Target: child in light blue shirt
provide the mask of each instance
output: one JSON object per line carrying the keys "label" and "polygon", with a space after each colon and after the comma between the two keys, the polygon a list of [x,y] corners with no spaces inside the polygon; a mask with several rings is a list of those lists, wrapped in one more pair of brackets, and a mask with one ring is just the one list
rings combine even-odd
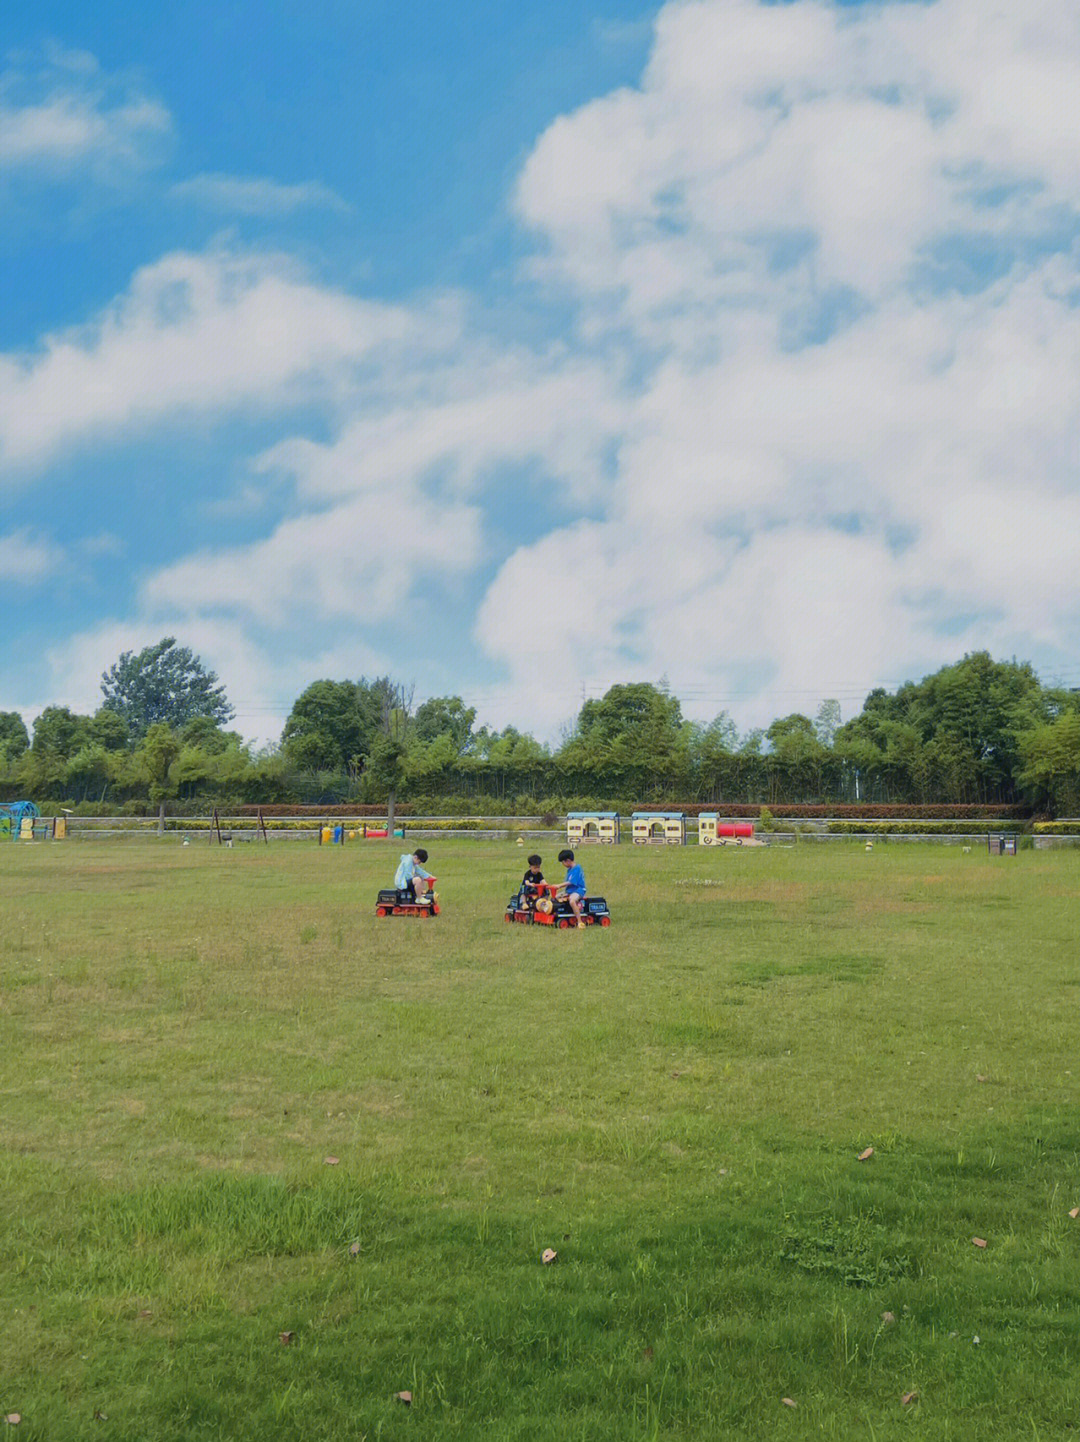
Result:
{"label": "child in light blue shirt", "polygon": [[[428,854],[424,848],[417,848],[416,852],[401,854],[394,880],[395,889],[409,893],[414,900],[417,896],[416,881],[429,882],[433,879],[432,874],[425,870],[423,864],[428,860]],[[423,895],[428,891],[430,887],[423,887]]]}

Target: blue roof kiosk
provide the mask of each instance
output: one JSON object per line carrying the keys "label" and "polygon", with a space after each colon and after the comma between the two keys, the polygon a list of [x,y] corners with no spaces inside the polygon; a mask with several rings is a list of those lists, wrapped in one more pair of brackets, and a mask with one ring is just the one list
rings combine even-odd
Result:
{"label": "blue roof kiosk", "polygon": [[685,814],[681,812],[635,812],[632,816],[632,840],[635,845],[663,844],[672,845],[686,845],[686,821]]}
{"label": "blue roof kiosk", "polygon": [[620,821],[618,813],[613,811],[587,811],[567,813],[567,844],[571,847],[589,844],[620,844]]}

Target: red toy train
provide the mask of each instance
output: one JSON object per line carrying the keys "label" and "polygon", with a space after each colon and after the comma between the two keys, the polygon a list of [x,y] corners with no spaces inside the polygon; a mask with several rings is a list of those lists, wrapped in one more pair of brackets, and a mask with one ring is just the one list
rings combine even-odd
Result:
{"label": "red toy train", "polygon": [[431,876],[428,883],[428,891],[418,897],[411,888],[387,888],[379,890],[376,906],[376,917],[397,916],[426,917],[436,917],[440,911],[437,896],[433,889],[436,878]]}
{"label": "red toy train", "polygon": [[[521,887],[506,905],[505,919],[507,923],[536,924],[568,929],[576,925],[576,918],[568,901],[558,893],[560,889],[544,881],[534,885]],[[587,896],[583,901],[582,920],[588,925],[610,926],[611,919],[606,901],[603,897]]]}

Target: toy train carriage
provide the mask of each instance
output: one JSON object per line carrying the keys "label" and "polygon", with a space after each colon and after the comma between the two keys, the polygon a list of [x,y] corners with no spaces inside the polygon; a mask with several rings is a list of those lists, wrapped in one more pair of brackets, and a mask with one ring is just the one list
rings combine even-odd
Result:
{"label": "toy train carriage", "polygon": [[432,892],[428,897],[418,898],[406,889],[386,888],[379,891],[376,906],[376,916],[381,918],[388,916],[432,917],[439,914],[440,909],[436,895]]}
{"label": "toy train carriage", "polygon": [[[507,904],[505,918],[507,923],[538,924],[567,929],[576,925],[577,918],[569,902],[545,882],[535,887],[523,888],[513,895]],[[589,896],[584,899],[582,919],[587,925],[611,926],[611,919],[606,901],[603,897]]]}

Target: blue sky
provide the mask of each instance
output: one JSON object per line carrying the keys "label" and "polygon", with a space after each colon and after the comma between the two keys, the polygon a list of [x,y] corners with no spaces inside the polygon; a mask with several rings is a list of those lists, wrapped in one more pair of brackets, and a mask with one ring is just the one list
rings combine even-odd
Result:
{"label": "blue sky", "polygon": [[1080,165],[1067,131],[1080,69],[1080,18],[1067,0],[1034,0],[1015,14],[990,14],[975,0],[863,5],[696,0],[667,3],[209,5],[80,7],[46,0],[7,17],[0,69],[0,570],[10,599],[0,621],[0,709],[95,708],[101,672],[126,650],[174,633],[219,672],[247,737],[273,740],[293,699],[314,678],[392,671],[425,695],[456,691],[479,704],[483,720],[555,735],[581,702],[616,680],[665,677],[697,718],[728,709],[743,727],[836,695],[849,716],[874,684],[896,684],[976,647],[1032,659],[1046,678],[1078,684]]}

